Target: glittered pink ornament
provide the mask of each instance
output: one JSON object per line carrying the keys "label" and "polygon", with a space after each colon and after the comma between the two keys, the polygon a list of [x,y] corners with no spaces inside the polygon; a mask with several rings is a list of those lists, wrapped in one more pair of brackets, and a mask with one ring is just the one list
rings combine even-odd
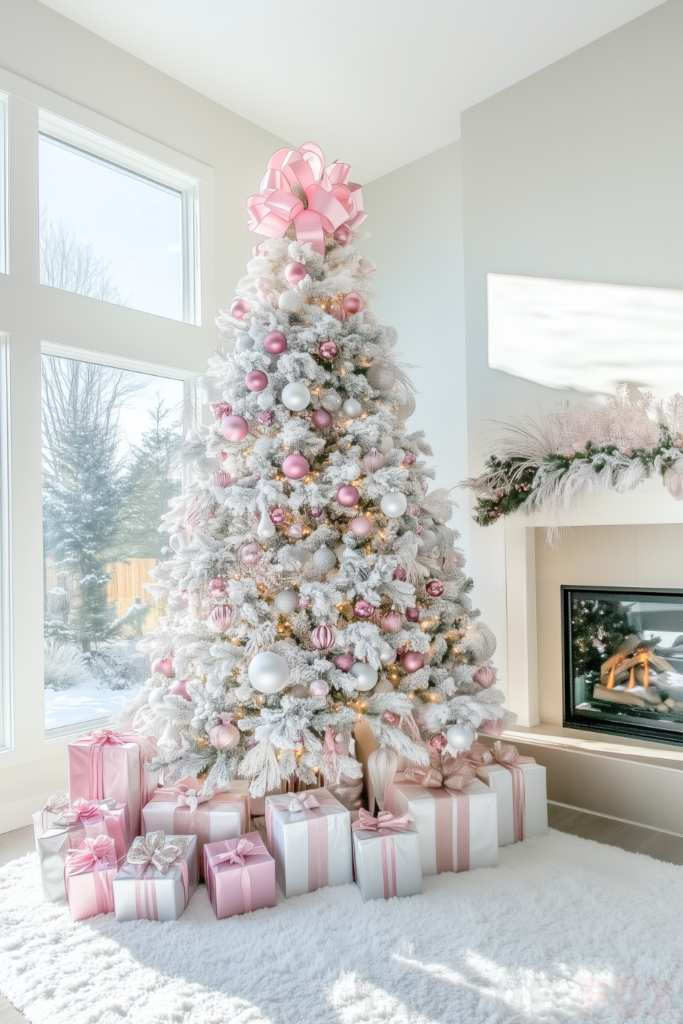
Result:
{"label": "glittered pink ornament", "polygon": [[217,577],[209,581],[207,585],[207,592],[210,597],[219,600],[223,598],[227,591],[227,583],[225,579]]}
{"label": "glittered pink ornament", "polygon": [[223,470],[212,473],[209,479],[209,483],[213,486],[216,486],[222,488],[227,488],[231,483],[231,475]]}
{"label": "glittered pink ornament", "polygon": [[431,597],[438,597],[442,595],[444,591],[444,584],[438,580],[431,580],[426,585],[426,593]]}
{"label": "glittered pink ornament", "polygon": [[317,507],[314,507],[310,509],[310,513],[311,517],[316,518],[320,517],[322,514],[322,509]]}
{"label": "glittered pink ornament", "polygon": [[428,743],[429,747],[439,753],[444,751],[448,743],[446,736],[442,733],[435,733],[430,739]]}
{"label": "glittered pink ornament", "polygon": [[221,425],[221,430],[226,440],[235,442],[243,440],[247,435],[249,431],[249,426],[247,420],[238,415],[229,415],[222,420]]}
{"label": "glittered pink ornament", "polygon": [[270,517],[272,522],[277,525],[281,525],[286,522],[287,516],[285,510],[281,508],[274,508],[270,513]]}
{"label": "glittered pink ornament", "polygon": [[408,467],[412,466],[416,461],[416,456],[411,452],[407,452],[404,457],[403,462],[403,466]]}
{"label": "glittered pink ornament", "polygon": [[311,696],[318,697],[326,696],[329,692],[329,685],[325,680],[319,679],[320,680],[315,680],[310,684],[309,689]]}
{"label": "glittered pink ornament", "polygon": [[366,538],[372,531],[372,524],[370,520],[363,516],[358,516],[351,521],[350,528],[351,532],[358,538]]}
{"label": "glittered pink ornament", "polygon": [[393,579],[404,581],[406,578],[406,570],[402,567],[397,567],[393,573]]}
{"label": "glittered pink ornament", "polygon": [[364,302],[361,296],[356,292],[351,292],[344,296],[342,305],[346,313],[353,314],[360,312],[363,308]]}
{"label": "glittered pink ornament", "polygon": [[335,639],[335,632],[333,628],[327,625],[322,625],[313,629],[310,636],[312,645],[317,649],[322,651],[329,649],[334,645]]}
{"label": "glittered pink ornament", "polygon": [[282,469],[285,475],[290,479],[302,479],[309,471],[309,463],[303,456],[297,453],[293,453],[285,458],[283,462]]}
{"label": "glittered pink ornament", "polygon": [[255,369],[248,372],[246,376],[245,381],[247,388],[253,392],[261,392],[267,387],[268,383],[267,375],[263,372]]}
{"label": "glittered pink ornament", "polygon": [[303,531],[304,529],[302,523],[296,522],[290,525],[287,532],[289,537],[297,539],[303,537]]}
{"label": "glittered pink ornament", "polygon": [[176,680],[171,686],[169,692],[186,700],[190,700],[191,699],[186,690],[188,680]]}
{"label": "glittered pink ornament", "polygon": [[340,505],[347,507],[351,507],[359,501],[360,494],[357,488],[352,485],[348,484],[340,487],[337,492],[337,500]]}
{"label": "glittered pink ornament", "polygon": [[385,456],[376,450],[372,450],[365,455],[362,460],[362,464],[365,470],[369,473],[374,473],[385,466]]}
{"label": "glittered pink ornament", "polygon": [[400,720],[399,716],[392,712],[388,711],[383,713],[382,718],[388,723],[392,725],[397,725]]}
{"label": "glittered pink ornament", "polygon": [[327,340],[320,343],[318,347],[318,354],[324,359],[331,362],[338,354],[338,347],[332,340]]}
{"label": "glittered pink ornament", "polygon": [[278,331],[272,331],[265,336],[264,343],[264,348],[271,354],[279,354],[283,352],[287,349],[287,340],[284,334]]}
{"label": "glittered pink ornament", "polygon": [[496,673],[488,666],[480,666],[473,674],[473,680],[484,688],[490,688],[496,681]]}
{"label": "glittered pink ornament", "polygon": [[353,656],[349,654],[340,654],[334,661],[335,667],[344,672],[348,672],[352,667],[355,662],[355,660]]}
{"label": "glittered pink ornament", "polygon": [[157,658],[152,662],[151,669],[152,674],[160,673],[167,677],[171,677],[173,673],[172,661],[170,659],[162,658]]}
{"label": "glittered pink ornament", "polygon": [[242,299],[237,299],[231,305],[231,315],[236,319],[243,320],[246,315],[251,312],[251,306],[249,302]]}
{"label": "glittered pink ornament", "polygon": [[209,732],[209,738],[212,745],[217,749],[232,749],[239,743],[240,735],[239,731],[234,723],[232,713],[221,714],[221,722],[212,728]]}
{"label": "glittered pink ornament", "polygon": [[210,409],[217,420],[221,420],[232,413],[232,406],[226,402],[216,402],[211,404]]}
{"label": "glittered pink ornament", "polygon": [[419,514],[419,507],[414,504],[409,504],[407,508],[407,514],[416,518]]}
{"label": "glittered pink ornament", "polygon": [[424,666],[424,661],[423,657],[419,652],[413,651],[409,651],[402,656],[401,661],[402,666],[405,671],[411,673],[416,672]]}
{"label": "glittered pink ornament", "polygon": [[353,233],[350,227],[346,224],[342,224],[334,231],[333,236],[341,245],[345,245],[349,243],[353,237]]}
{"label": "glittered pink ornament", "polygon": [[342,321],[345,319],[345,312],[343,306],[337,303],[332,303],[330,307],[330,315],[339,320]]}
{"label": "glittered pink ornament", "polygon": [[305,266],[299,262],[291,262],[285,267],[284,274],[286,279],[290,285],[296,285],[307,276],[307,270]]}
{"label": "glittered pink ornament", "polygon": [[481,731],[490,736],[500,736],[502,733],[504,728],[502,720],[499,719],[485,720],[480,727]]}
{"label": "glittered pink ornament", "polygon": [[240,552],[240,559],[244,565],[254,565],[259,559],[263,553],[260,545],[254,542],[252,542],[243,546]]}
{"label": "glittered pink ornament", "polygon": [[272,411],[268,410],[262,410],[258,416],[258,420],[259,424],[265,426],[269,426],[273,424],[274,418]]}
{"label": "glittered pink ornament", "polygon": [[311,419],[312,424],[318,429],[327,429],[332,423],[333,419],[331,415],[327,410],[319,409],[312,414]]}
{"label": "glittered pink ornament", "polygon": [[408,621],[415,622],[419,620],[420,614],[420,609],[417,607],[414,607],[406,609],[405,614]]}
{"label": "glittered pink ornament", "polygon": [[375,611],[375,607],[367,601],[363,599],[356,601],[354,608],[354,613],[356,617],[365,619],[371,617]]}
{"label": "glittered pink ornament", "polygon": [[383,630],[389,633],[396,633],[402,628],[402,619],[400,614],[395,611],[388,611],[382,618],[380,624]]}

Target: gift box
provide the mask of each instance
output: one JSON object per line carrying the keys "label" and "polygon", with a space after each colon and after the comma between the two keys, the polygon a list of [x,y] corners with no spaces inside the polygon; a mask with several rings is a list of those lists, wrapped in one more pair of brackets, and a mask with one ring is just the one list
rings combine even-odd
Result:
{"label": "gift box", "polygon": [[359,809],[357,819],[352,826],[353,852],[356,880],[364,900],[387,898],[394,896],[407,896],[423,893],[419,835],[413,826],[413,816],[408,814],[397,817],[386,811],[382,812],[375,818],[363,809]]}
{"label": "gift box", "polygon": [[32,814],[32,820],[36,850],[38,850],[38,840],[43,833],[53,826],[54,821],[59,818],[62,813],[69,808],[70,803],[68,794],[64,793],[55,793],[50,796],[44,806],[39,810]]}
{"label": "gift box", "polygon": [[208,894],[217,919],[224,918],[276,905],[276,886],[275,863],[257,832],[252,832],[235,839],[207,843],[203,850],[204,872]]}
{"label": "gift box", "polygon": [[408,813],[413,816],[419,837],[422,874],[428,875],[449,871],[464,871],[472,868],[494,866],[498,864],[497,793],[475,778],[474,767],[463,758],[436,758],[430,754],[432,761],[440,760],[440,767],[410,768],[404,773],[399,773],[386,791],[386,806],[391,813],[397,815]]}
{"label": "gift box", "polygon": [[548,834],[546,778],[546,767],[537,764],[533,758],[521,756],[514,746],[496,740],[492,749],[478,743],[473,744],[468,754],[475,765],[477,777],[497,794],[498,836],[500,847],[528,838]]}
{"label": "gift box", "polygon": [[108,836],[101,835],[93,839],[85,839],[77,848],[67,850],[64,871],[66,894],[70,909],[72,920],[77,921],[89,918],[101,913],[109,913],[114,910],[113,881],[117,873],[117,861],[114,840]]}
{"label": "gift box", "polygon": [[246,780],[234,783],[230,791],[219,792],[212,796],[204,795],[184,785],[157,789],[142,811],[142,833],[161,830],[168,834],[197,836],[196,848],[198,869],[202,876],[204,863],[203,854],[204,844],[236,838],[250,830],[250,807],[249,784]]}
{"label": "gift box", "polygon": [[266,797],[265,807],[268,847],[275,860],[277,880],[287,898],[330,885],[348,884],[353,881],[350,823],[350,812],[324,788],[297,793]]}
{"label": "gift box", "polygon": [[113,882],[114,906],[117,921],[128,921],[145,919],[163,921],[176,920],[180,917],[197,888],[196,840],[194,836],[165,835],[161,830],[135,839]]}
{"label": "gift box", "polygon": [[53,821],[53,825],[38,837],[37,848],[43,887],[43,896],[46,901],[54,901],[67,898],[64,879],[64,868],[68,850],[77,848],[86,838],[93,839],[99,836],[107,836],[113,840],[115,855],[118,861],[123,861],[131,841],[126,805],[118,804],[112,798],[104,801],[75,800],[72,807],[66,809]]}
{"label": "gift box", "polygon": [[154,749],[152,742],[132,734],[120,734],[107,729],[103,729],[88,736],[82,737],[68,744],[69,787],[72,801],[77,798],[96,800],[112,797],[128,806],[129,822],[133,835],[139,834],[141,825],[141,809],[151,798],[158,782],[159,774],[146,771],[146,764]]}

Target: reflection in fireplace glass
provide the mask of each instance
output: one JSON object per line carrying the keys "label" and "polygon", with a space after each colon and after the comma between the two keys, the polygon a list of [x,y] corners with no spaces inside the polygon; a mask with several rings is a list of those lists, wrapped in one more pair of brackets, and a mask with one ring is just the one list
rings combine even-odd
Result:
{"label": "reflection in fireplace glass", "polygon": [[565,725],[628,735],[638,735],[645,739],[683,743],[683,591],[628,590],[563,587],[565,703]]}

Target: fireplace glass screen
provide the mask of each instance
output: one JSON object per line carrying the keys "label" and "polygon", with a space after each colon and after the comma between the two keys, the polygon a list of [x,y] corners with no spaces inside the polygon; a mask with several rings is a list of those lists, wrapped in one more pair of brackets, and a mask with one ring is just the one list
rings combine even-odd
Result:
{"label": "fireplace glass screen", "polygon": [[564,721],[567,726],[640,737],[644,739],[683,743],[683,591],[562,587],[564,680],[565,684]]}

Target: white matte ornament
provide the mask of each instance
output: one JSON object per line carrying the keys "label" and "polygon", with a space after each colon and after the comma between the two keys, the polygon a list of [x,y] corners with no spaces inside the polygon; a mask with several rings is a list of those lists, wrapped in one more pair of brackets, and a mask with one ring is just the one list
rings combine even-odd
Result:
{"label": "white matte ornament", "polygon": [[242,334],[237,339],[235,347],[235,351],[238,353],[242,353],[251,350],[254,345],[254,339],[248,334]]}
{"label": "white matte ornament", "polygon": [[446,733],[446,737],[449,745],[454,751],[464,750],[468,750],[471,746],[475,739],[475,733],[470,727],[459,723],[455,723],[449,727]]}
{"label": "white matte ornament", "polygon": [[275,693],[281,690],[286,686],[289,676],[289,668],[284,658],[274,652],[264,651],[255,656],[249,664],[248,673],[251,684],[258,691],[264,693]]}
{"label": "white matte ornament", "polygon": [[282,392],[282,403],[289,409],[293,411],[300,411],[304,409],[309,405],[311,398],[310,392],[307,386],[301,380],[287,384]]}
{"label": "white matte ornament", "polygon": [[333,551],[327,547],[320,547],[312,556],[313,563],[316,569],[321,573],[325,573],[331,570],[336,563],[337,559]]}
{"label": "white matte ornament", "polygon": [[381,508],[384,514],[390,518],[397,518],[401,516],[406,512],[407,506],[407,498],[402,492],[394,491],[390,491],[383,496],[381,500]]}
{"label": "white matte ornament", "polygon": [[304,301],[302,295],[297,291],[291,290],[287,290],[279,296],[278,304],[280,308],[288,312],[297,312],[301,307]]}
{"label": "white matte ornament", "polygon": [[377,447],[379,452],[385,455],[391,451],[393,447],[393,438],[389,435],[384,435],[381,439]]}
{"label": "white matte ornament", "polygon": [[299,598],[297,592],[290,590],[285,590],[278,593],[274,599],[274,606],[278,613],[284,615],[290,614],[297,609]]}
{"label": "white matte ornament", "polygon": [[333,390],[325,390],[321,397],[321,403],[322,408],[331,413],[335,413],[341,408],[342,404],[341,398],[337,392]]}
{"label": "white matte ornament", "polygon": [[148,704],[151,709],[154,710],[160,706],[163,705],[166,692],[166,687],[160,686],[152,689],[148,696]]}
{"label": "white matte ornament", "polygon": [[362,662],[357,662],[352,668],[350,673],[355,679],[354,687],[358,690],[363,691],[371,690],[376,684],[378,680],[378,671],[370,665]]}
{"label": "white matte ornament", "polygon": [[433,531],[426,529],[421,533],[422,549],[424,551],[428,551],[433,549],[437,543],[438,539],[436,533]]}
{"label": "white matte ornament", "polygon": [[380,653],[380,661],[382,665],[387,666],[394,663],[397,659],[397,655],[395,650],[387,645],[387,647],[382,649]]}
{"label": "white matte ornament", "polygon": [[373,260],[367,257],[362,257],[359,262],[359,267],[361,271],[365,274],[370,274],[376,270],[376,266]]}
{"label": "white matte ornament", "polygon": [[275,525],[270,518],[270,515],[266,512],[262,512],[261,518],[257,530],[257,534],[260,540],[267,540],[271,538],[275,535],[276,531]]}
{"label": "white matte ornament", "polygon": [[257,405],[263,410],[268,410],[272,408],[274,404],[274,399],[272,393],[265,391],[259,394],[257,398]]}
{"label": "white matte ornament", "polygon": [[180,732],[176,724],[171,721],[169,721],[159,738],[158,745],[164,747],[175,748],[181,746],[181,739]]}
{"label": "white matte ornament", "polygon": [[352,398],[347,400],[343,403],[342,410],[345,415],[352,418],[356,418],[362,413],[362,407],[360,402]]}

